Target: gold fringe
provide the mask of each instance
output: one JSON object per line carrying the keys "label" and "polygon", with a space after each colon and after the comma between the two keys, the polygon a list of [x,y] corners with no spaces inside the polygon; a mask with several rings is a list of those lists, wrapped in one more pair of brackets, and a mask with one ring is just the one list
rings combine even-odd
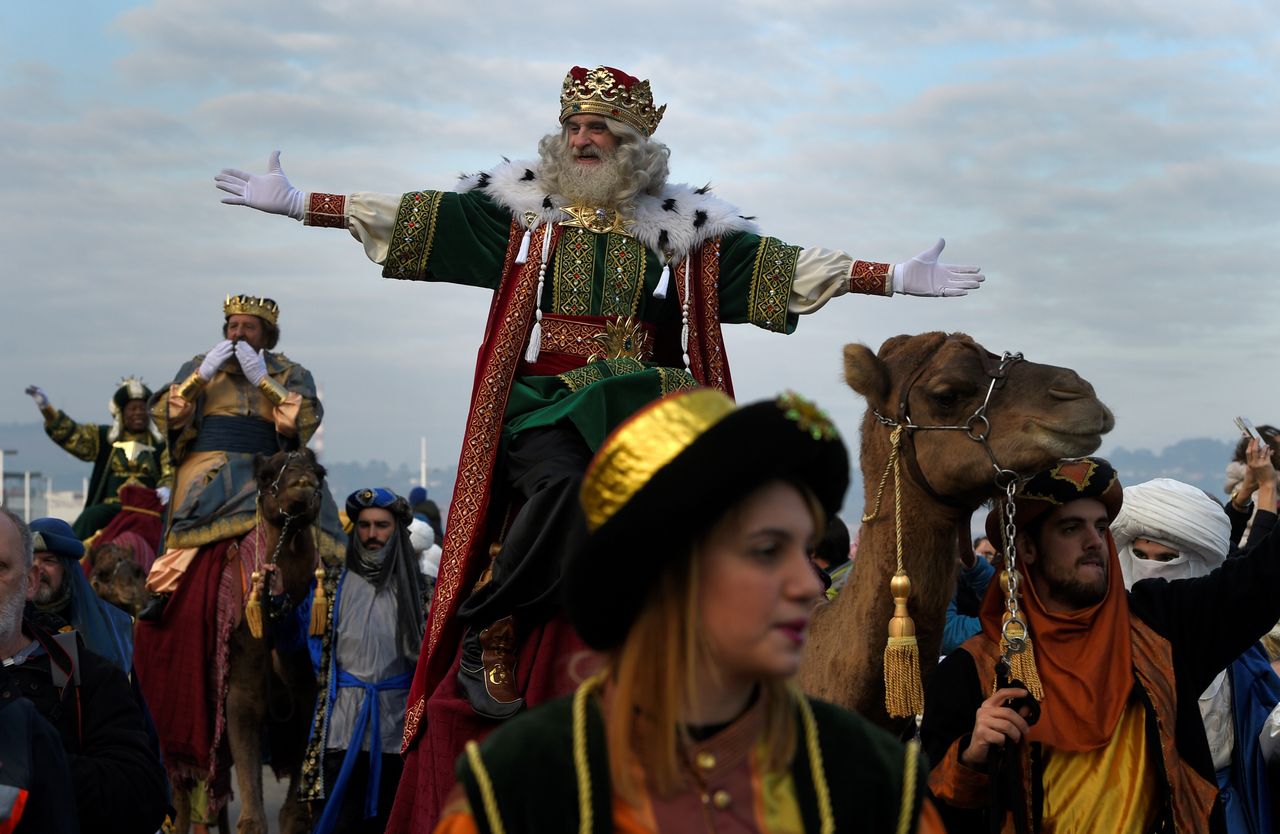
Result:
{"label": "gold fringe", "polygon": [[328,604],[327,595],[324,587],[325,571],[322,567],[315,569],[316,587],[311,610],[309,636],[320,636],[324,634],[328,618]]}
{"label": "gold fringe", "polygon": [[1037,701],[1043,701],[1044,694],[1043,685],[1037,670],[1031,638],[1028,634],[1025,639],[1025,647],[1023,651],[1012,655],[1010,662],[1010,672],[1012,677],[1025,683],[1028,691]]}
{"label": "gold fringe", "polygon": [[919,652],[916,637],[889,637],[884,654],[885,704],[889,717],[912,717],[923,712],[923,695],[920,673]]}
{"label": "gold fringe", "polygon": [[894,613],[889,625],[889,636],[884,655],[885,704],[890,717],[912,717],[923,712],[923,695],[920,670],[919,650],[913,621],[909,615],[908,603],[911,591],[911,581],[900,563],[899,568],[891,580],[890,586],[894,601]]}
{"label": "gold fringe", "polygon": [[263,580],[263,573],[254,570],[251,580],[251,592],[245,608],[245,617],[251,636],[256,639],[261,639],[263,635],[263,608],[258,584]]}

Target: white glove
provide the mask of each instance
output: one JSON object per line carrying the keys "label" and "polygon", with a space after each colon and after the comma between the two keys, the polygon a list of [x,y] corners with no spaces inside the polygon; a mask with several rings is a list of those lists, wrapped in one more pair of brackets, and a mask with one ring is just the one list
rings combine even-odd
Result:
{"label": "white glove", "polygon": [[895,264],[893,271],[893,289],[895,294],[904,293],[909,295],[935,297],[951,297],[967,295],[969,290],[976,290],[985,279],[979,267],[938,263],[938,257],[945,245],[945,240],[940,238],[936,244],[905,263]]}
{"label": "white glove", "polygon": [[162,505],[167,505],[171,496],[171,492],[170,488],[163,486],[158,486],[155,491],[159,500]]}
{"label": "white glove", "polygon": [[207,382],[211,380],[216,373],[231,356],[234,351],[234,343],[228,339],[224,339],[207,352],[198,370],[199,376]]}
{"label": "white glove", "polygon": [[267,375],[267,370],[263,351],[256,351],[246,342],[240,341],[235,344],[235,355],[246,378],[254,386],[258,385]]}
{"label": "white glove", "polygon": [[223,204],[244,205],[269,213],[289,216],[300,221],[304,218],[305,193],[291,185],[280,166],[280,151],[276,150],[270,155],[267,174],[263,175],[252,174],[236,169],[224,169],[215,177],[216,187],[232,195],[221,200]]}
{"label": "white glove", "polygon": [[43,390],[39,386],[31,385],[26,388],[24,393],[33,398],[38,407],[42,410],[49,406],[49,399]]}

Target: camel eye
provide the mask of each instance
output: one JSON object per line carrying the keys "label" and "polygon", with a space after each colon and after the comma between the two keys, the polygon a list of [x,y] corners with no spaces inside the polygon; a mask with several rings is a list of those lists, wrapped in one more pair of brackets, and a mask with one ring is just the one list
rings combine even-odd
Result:
{"label": "camel eye", "polygon": [[931,397],[938,408],[945,411],[949,411],[954,409],[958,403],[960,395],[956,391],[950,390],[944,390],[931,393]]}

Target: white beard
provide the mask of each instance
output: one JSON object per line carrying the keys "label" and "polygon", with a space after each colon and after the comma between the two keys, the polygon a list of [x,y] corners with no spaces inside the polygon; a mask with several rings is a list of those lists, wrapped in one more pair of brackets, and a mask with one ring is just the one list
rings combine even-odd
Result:
{"label": "white beard", "polygon": [[618,196],[625,186],[626,178],[616,154],[600,157],[597,164],[582,164],[573,158],[572,154],[566,147],[560,160],[559,189],[561,195],[574,204],[582,204],[595,207],[616,207]]}

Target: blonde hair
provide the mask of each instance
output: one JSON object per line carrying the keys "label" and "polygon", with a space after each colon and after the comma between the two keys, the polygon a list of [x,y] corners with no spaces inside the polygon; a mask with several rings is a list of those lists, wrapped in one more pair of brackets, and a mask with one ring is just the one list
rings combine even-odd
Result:
{"label": "blonde hair", "polygon": [[[608,129],[617,139],[616,158],[624,175],[625,186],[617,196],[618,208],[628,209],[640,194],[657,194],[665,184],[669,174],[668,160],[670,152],[666,145],[648,138],[630,126],[613,118],[603,117]],[[540,141],[538,147],[540,161],[539,175],[554,194],[560,190],[560,176],[568,146],[567,129],[563,128],[559,132],[546,135]]]}
{"label": "blonde hair", "polygon": [[[698,704],[701,694],[696,689],[696,669],[709,662],[709,650],[700,628],[699,591],[703,561],[698,555],[711,531],[722,524],[738,524],[739,501],[690,545],[688,557],[674,560],[655,584],[622,645],[608,654],[604,670],[610,681],[610,696],[605,702],[605,729],[613,790],[631,804],[640,804],[641,785],[636,782],[637,766],[648,788],[660,796],[672,795],[687,783],[682,751],[692,742],[681,716]],[[773,774],[788,769],[796,751],[795,704],[787,680],[770,678],[759,682],[766,709],[764,734],[765,770]],[[818,528],[822,527],[826,514],[810,488],[790,481],[805,498]]]}

